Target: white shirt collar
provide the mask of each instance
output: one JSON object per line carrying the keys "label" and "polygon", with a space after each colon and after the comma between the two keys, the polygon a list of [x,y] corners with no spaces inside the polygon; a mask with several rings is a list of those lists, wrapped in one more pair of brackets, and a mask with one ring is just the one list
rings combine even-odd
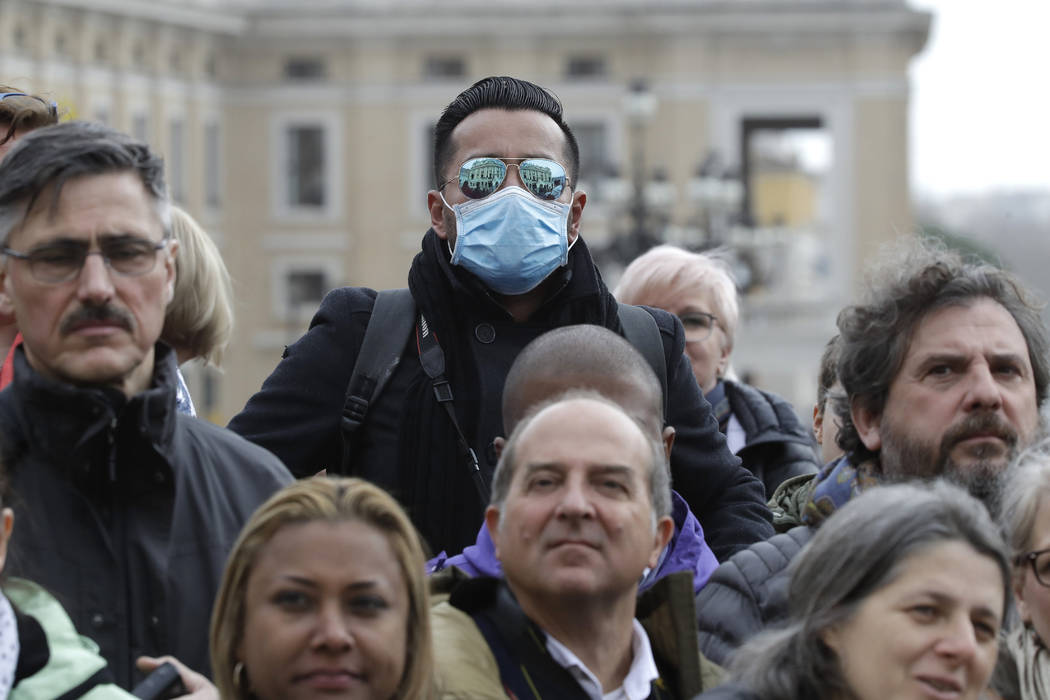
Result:
{"label": "white shirt collar", "polygon": [[553,659],[574,677],[591,700],[645,700],[651,695],[651,684],[659,675],[647,634],[637,619],[632,619],[632,660],[628,673],[620,687],[608,693],[603,694],[601,684],[597,678],[571,650],[552,636],[546,634],[546,646]]}

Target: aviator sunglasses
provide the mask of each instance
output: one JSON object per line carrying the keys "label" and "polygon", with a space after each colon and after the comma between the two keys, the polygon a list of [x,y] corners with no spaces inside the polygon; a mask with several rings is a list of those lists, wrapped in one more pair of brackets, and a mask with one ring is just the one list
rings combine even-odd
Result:
{"label": "aviator sunglasses", "polygon": [[439,190],[443,190],[448,183],[458,179],[459,188],[465,196],[471,199],[479,199],[489,196],[498,190],[504,181],[510,166],[517,168],[521,182],[535,196],[544,200],[556,200],[568,184],[568,179],[564,166],[554,161],[542,158],[513,158],[479,157],[467,160],[460,167],[458,176],[449,179],[442,183]]}

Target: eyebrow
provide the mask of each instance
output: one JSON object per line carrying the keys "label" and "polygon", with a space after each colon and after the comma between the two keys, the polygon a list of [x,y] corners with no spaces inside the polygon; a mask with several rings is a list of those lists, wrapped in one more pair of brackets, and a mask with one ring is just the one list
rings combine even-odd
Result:
{"label": "eyebrow", "polygon": [[[959,599],[936,590],[925,590],[920,595],[928,595],[940,604],[963,604]],[[990,608],[982,605],[973,608],[972,613],[980,617],[1000,621],[1000,615]]]}
{"label": "eyebrow", "polygon": [[[314,580],[304,577],[292,574],[282,574],[279,578],[285,581],[291,582],[311,589],[317,589],[321,587]],[[344,590],[350,590],[354,591],[363,590],[369,590],[378,587],[379,583],[374,580],[369,579],[362,581],[358,581],[351,583],[344,587]]]}
{"label": "eyebrow", "polygon": [[[615,464],[602,464],[588,468],[588,475],[601,474],[618,474],[630,477],[636,470],[630,466]],[[565,472],[566,468],[559,463],[553,462],[540,462],[536,463],[531,463],[524,466],[524,475],[528,476],[539,471],[549,470],[560,474]]]}
{"label": "eyebrow", "polygon": [[[950,364],[970,361],[970,353],[954,352],[938,352],[925,356],[918,361],[918,367],[925,367],[931,364],[942,363]],[[993,353],[988,356],[992,360],[996,362],[1011,362],[1025,367],[1025,361],[1024,357],[1016,353],[1004,352],[1002,353]]]}

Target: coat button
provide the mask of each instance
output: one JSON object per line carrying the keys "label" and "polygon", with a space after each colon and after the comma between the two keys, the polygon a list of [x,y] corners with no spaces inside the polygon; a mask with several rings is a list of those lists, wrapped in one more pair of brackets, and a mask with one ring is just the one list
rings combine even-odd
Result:
{"label": "coat button", "polygon": [[101,613],[97,612],[92,615],[90,619],[90,623],[94,628],[99,629],[104,626],[105,622],[105,616]]}
{"label": "coat button", "polygon": [[475,328],[475,335],[478,341],[485,344],[490,344],[494,342],[496,333],[494,328],[491,324],[485,323],[480,323]]}

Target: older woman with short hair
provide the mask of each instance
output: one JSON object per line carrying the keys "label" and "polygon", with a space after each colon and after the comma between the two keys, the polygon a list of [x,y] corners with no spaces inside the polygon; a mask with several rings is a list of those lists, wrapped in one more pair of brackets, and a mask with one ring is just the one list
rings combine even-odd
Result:
{"label": "older woman with short hair", "polygon": [[811,433],[801,423],[792,406],[779,396],[727,378],[739,317],[739,303],[735,283],[728,265],[715,254],[694,253],[669,245],[661,245],[636,258],[625,270],[613,294],[623,303],[650,306],[663,309],[679,317],[685,330],[686,351],[699,387],[711,405],[730,450],[741,458],[743,464],[763,482],[768,498],[785,479],[816,472],[819,467]]}

